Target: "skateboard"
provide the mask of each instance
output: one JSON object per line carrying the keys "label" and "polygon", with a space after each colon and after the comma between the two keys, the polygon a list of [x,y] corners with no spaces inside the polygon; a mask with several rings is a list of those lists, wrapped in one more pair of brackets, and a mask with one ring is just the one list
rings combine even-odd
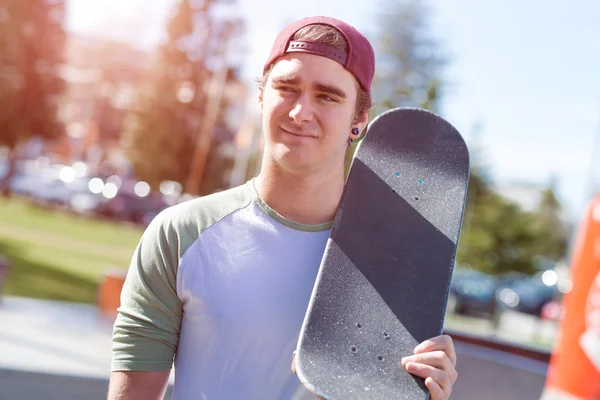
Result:
{"label": "skateboard", "polygon": [[430,398],[423,379],[409,374],[400,364],[402,357],[412,355],[416,344],[442,333],[449,290],[464,213],[469,173],[469,154],[463,138],[453,126],[432,112],[414,108],[397,108],[381,114],[372,121],[355,153],[298,340],[295,358],[297,375],[305,386],[321,399],[385,399],[422,400]]}

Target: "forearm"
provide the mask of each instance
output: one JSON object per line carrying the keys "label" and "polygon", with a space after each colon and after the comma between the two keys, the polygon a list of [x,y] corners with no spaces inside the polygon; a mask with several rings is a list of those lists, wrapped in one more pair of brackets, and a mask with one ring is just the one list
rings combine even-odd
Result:
{"label": "forearm", "polygon": [[117,371],[111,373],[108,394],[108,400],[135,400],[139,399],[150,400],[162,400],[167,386],[170,372],[168,369],[163,371]]}

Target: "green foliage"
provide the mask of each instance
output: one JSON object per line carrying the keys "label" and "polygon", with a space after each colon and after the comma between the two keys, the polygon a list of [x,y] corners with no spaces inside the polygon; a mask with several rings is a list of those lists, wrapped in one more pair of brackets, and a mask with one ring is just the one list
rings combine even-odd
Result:
{"label": "green foliage", "polygon": [[[440,71],[446,62],[438,43],[431,37],[428,24],[428,9],[418,0],[402,0],[400,1],[388,1],[377,8],[383,11],[376,15],[377,28],[371,39],[376,56],[376,69],[372,89],[373,106],[370,112],[370,120],[387,110],[398,107],[418,107],[437,112],[442,95],[443,81]],[[345,166],[345,174],[347,175],[358,142],[355,141],[348,149]]]}
{"label": "green foliage", "polygon": [[560,261],[566,255],[568,234],[565,230],[561,207],[554,193],[554,183],[545,189],[540,189],[541,194],[538,207],[534,210],[526,211],[519,205],[502,196],[493,190],[487,159],[481,140],[481,125],[475,124],[470,142],[471,170],[463,228],[458,250],[457,260],[458,264],[467,264],[476,269],[489,274],[498,275],[510,272],[529,274],[535,273],[544,261]]}
{"label": "green foliage", "polygon": [[[211,94],[211,80],[222,65],[223,55],[221,51],[228,31],[234,29],[236,33],[240,22],[234,19],[215,18],[215,10],[222,6],[230,6],[225,0],[208,0],[204,2],[182,0],[177,5],[167,27],[168,39],[159,49],[157,62],[151,77],[142,91],[141,100],[137,106],[131,130],[125,133],[123,142],[136,176],[156,187],[164,180],[178,181],[185,188],[192,164],[193,155],[199,140],[203,120],[206,116],[207,103]],[[232,162],[219,159],[224,153],[221,148],[231,139],[226,127],[228,104],[223,102],[214,128],[223,135],[213,135],[202,186],[202,194],[218,189],[224,184],[223,174]],[[234,69],[228,69],[228,79],[236,79]]]}
{"label": "green foliage", "polygon": [[554,184],[552,184],[543,191],[540,205],[535,214],[535,221],[534,228],[537,232],[538,240],[536,244],[536,251],[545,258],[550,260],[557,261],[565,257],[568,250],[569,242],[569,234],[561,218],[562,210],[559,202],[555,194]]}
{"label": "green foliage", "polygon": [[545,189],[539,207],[533,211],[525,211],[517,204],[508,200],[492,190],[486,180],[476,172],[472,171],[467,200],[467,207],[457,257],[457,264],[466,264],[479,271],[493,275],[501,275],[512,271],[527,274],[535,273],[543,260],[557,261],[564,257],[567,249],[567,235],[560,217],[561,210],[552,188]]}
{"label": "green foliage", "polygon": [[58,121],[57,114],[64,83],[59,74],[59,68],[62,62],[63,48],[66,36],[62,24],[64,17],[64,1],[27,0],[7,0],[0,5],[0,144],[13,149],[19,144],[34,136],[38,136],[47,139],[53,139],[62,135],[64,130],[62,124]]}
{"label": "green foliage", "polygon": [[10,149],[8,170],[0,181],[3,196],[10,196],[9,182],[15,172],[17,157],[16,147],[35,136],[51,140],[64,135],[64,128],[58,117],[60,97],[64,89],[64,82],[59,75],[59,69],[62,62],[63,49],[66,36],[62,26],[64,15],[64,2],[59,0],[50,2],[43,0],[8,0],[0,3],[0,146],[6,146]]}
{"label": "green foliage", "polygon": [[518,205],[507,201],[497,194],[493,193],[482,197],[475,203],[471,224],[464,229],[461,240],[458,257],[461,263],[469,264],[474,268],[493,275],[513,271],[530,274],[535,271],[535,259],[537,255],[535,251],[536,232],[533,226],[534,219],[532,215],[522,212]]}
{"label": "green foliage", "polygon": [[441,73],[446,62],[438,42],[432,38],[428,23],[429,12],[426,6],[422,2],[415,0],[403,0],[401,1],[389,1],[379,8],[384,11],[377,17],[378,27],[374,42],[374,47],[377,58],[376,74],[373,84],[373,94],[374,106],[372,112],[373,116],[392,108],[406,106],[423,108],[438,112],[444,84]]}

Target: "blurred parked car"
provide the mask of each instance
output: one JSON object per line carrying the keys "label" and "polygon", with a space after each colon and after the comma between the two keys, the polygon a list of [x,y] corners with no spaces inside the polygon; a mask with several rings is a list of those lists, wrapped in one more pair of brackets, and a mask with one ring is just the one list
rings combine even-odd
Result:
{"label": "blurred parked car", "polygon": [[507,285],[501,286],[497,289],[496,296],[499,306],[503,309],[508,309],[536,316],[541,316],[544,305],[552,301],[558,294],[556,284],[549,284],[541,279],[541,275],[536,275],[517,280]]}
{"label": "blurred parked car", "polygon": [[74,180],[66,182],[60,179],[55,179],[47,180],[36,190],[35,197],[40,201],[47,204],[53,204],[71,207],[71,204],[74,197],[78,195],[83,195],[91,197],[97,197],[92,194],[89,189],[89,179],[85,178],[75,178]]}
{"label": "blurred parked car", "polygon": [[496,282],[495,278],[475,270],[462,270],[458,269],[453,274],[451,282],[448,306],[449,311],[459,314],[485,314],[489,315],[493,314],[496,306],[495,296]]}
{"label": "blurred parked car", "polygon": [[[34,196],[39,187],[44,183],[45,176],[43,169],[39,168],[33,160],[18,160],[12,175],[9,181],[9,186],[12,193],[21,196]],[[8,173],[8,163],[3,168],[2,176]]]}
{"label": "blurred parked car", "polygon": [[97,213],[105,216],[123,221],[128,221],[139,224],[146,225],[160,212],[168,206],[161,196],[154,193],[151,193],[146,196],[141,197],[134,193],[126,190],[120,190],[115,196],[109,199],[105,199],[100,203],[96,209]]}
{"label": "blurred parked car", "polygon": [[23,196],[33,196],[37,188],[41,185],[42,181],[40,177],[34,172],[27,171],[17,170],[12,177],[9,182],[9,186],[12,193]]}

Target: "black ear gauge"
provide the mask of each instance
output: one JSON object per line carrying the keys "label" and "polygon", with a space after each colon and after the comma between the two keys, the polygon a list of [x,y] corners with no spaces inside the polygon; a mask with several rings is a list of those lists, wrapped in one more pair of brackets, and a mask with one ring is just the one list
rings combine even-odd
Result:
{"label": "black ear gauge", "polygon": [[[351,129],[351,133],[356,136],[358,136],[360,133],[359,129],[356,127],[355,127]],[[348,145],[351,145],[353,143],[353,139],[349,139],[348,141]]]}

